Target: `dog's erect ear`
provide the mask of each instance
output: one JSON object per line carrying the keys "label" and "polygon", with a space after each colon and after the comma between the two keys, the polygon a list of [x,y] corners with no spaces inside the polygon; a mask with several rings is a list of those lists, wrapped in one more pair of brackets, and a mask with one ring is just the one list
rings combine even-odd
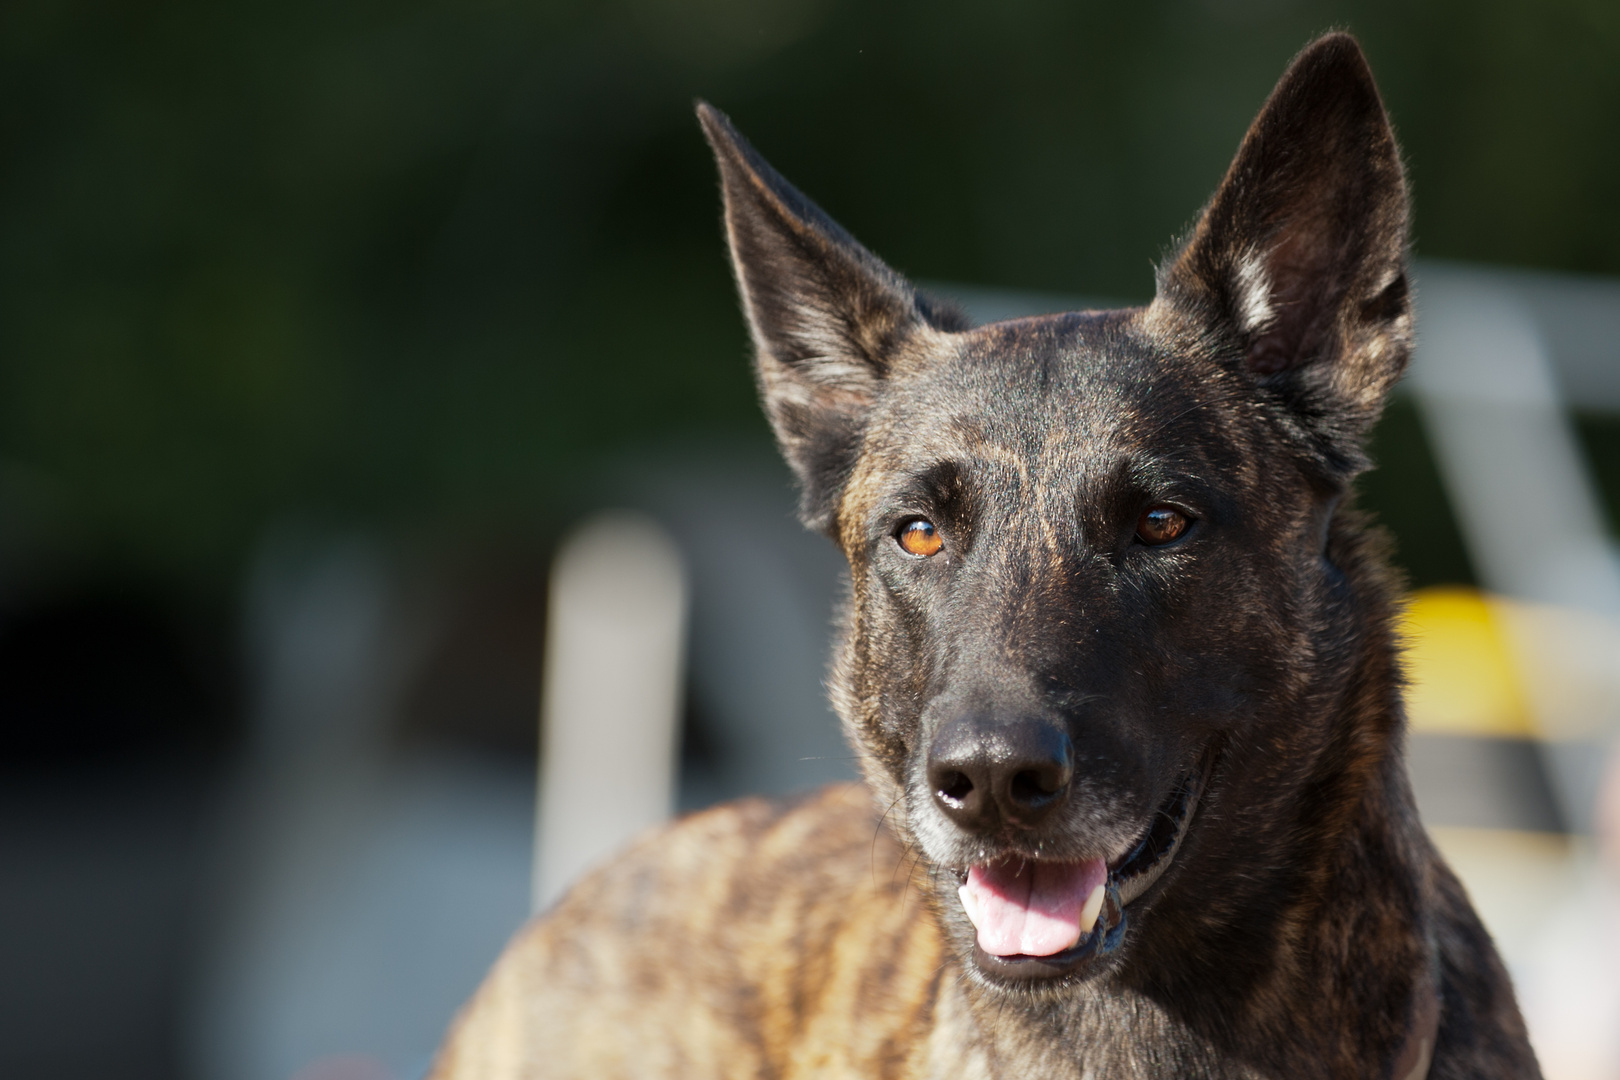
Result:
{"label": "dog's erect ear", "polygon": [[1221,343],[1260,385],[1287,405],[1329,470],[1344,477],[1363,466],[1361,441],[1408,361],[1412,330],[1406,263],[1408,204],[1399,152],[1371,73],[1356,40],[1337,32],[1318,39],[1295,58],[1252,125],[1228,173],[1188,239],[1161,270],[1153,314],[1192,320],[1193,332]]}
{"label": "dog's erect ear", "polygon": [[833,531],[838,498],[852,467],[869,410],[899,350],[922,329],[960,329],[965,323],[952,310],[935,307],[786,181],[758,153],[719,111],[700,101],[696,112],[719,165],[724,200],[724,218],[737,281],[755,345],[758,380],[766,410],[784,454],[801,483],[801,516],[811,528]]}

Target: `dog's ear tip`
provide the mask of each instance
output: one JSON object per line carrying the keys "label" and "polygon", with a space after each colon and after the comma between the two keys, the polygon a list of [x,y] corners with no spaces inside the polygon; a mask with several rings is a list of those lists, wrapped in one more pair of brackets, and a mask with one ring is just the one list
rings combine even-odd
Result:
{"label": "dog's ear tip", "polygon": [[1300,56],[1314,54],[1352,56],[1361,56],[1362,50],[1358,38],[1350,31],[1343,29],[1333,29],[1323,33],[1308,43],[1301,51]]}
{"label": "dog's ear tip", "polygon": [[699,98],[694,101],[694,112],[707,141],[717,150],[722,146],[734,143],[736,138],[736,130],[726,115],[704,99]]}
{"label": "dog's ear tip", "polygon": [[696,104],[696,113],[705,138],[715,159],[728,200],[745,192],[753,192],[744,202],[763,200],[793,206],[807,201],[778,174],[745,136],[740,132],[727,114],[701,99]]}
{"label": "dog's ear tip", "polygon": [[759,171],[759,163],[755,160],[758,156],[746,139],[738,130],[727,114],[700,98],[695,101],[694,110],[705,138],[721,165],[722,169],[737,162],[746,162],[753,171]]}
{"label": "dog's ear tip", "polygon": [[1307,44],[1295,57],[1290,67],[1298,68],[1304,65],[1319,66],[1342,66],[1370,71],[1364,51],[1358,39],[1351,33],[1345,30],[1334,30],[1323,34]]}
{"label": "dog's ear tip", "polygon": [[1310,43],[1296,55],[1277,85],[1279,93],[1287,96],[1290,89],[1296,94],[1321,94],[1332,97],[1339,97],[1352,88],[1361,92],[1357,95],[1382,108],[1371,66],[1357,38],[1345,31],[1340,30],[1325,34]]}
{"label": "dog's ear tip", "polygon": [[699,97],[693,99],[694,112],[701,126],[707,131],[712,129],[730,127],[729,119],[726,115],[705,99]]}

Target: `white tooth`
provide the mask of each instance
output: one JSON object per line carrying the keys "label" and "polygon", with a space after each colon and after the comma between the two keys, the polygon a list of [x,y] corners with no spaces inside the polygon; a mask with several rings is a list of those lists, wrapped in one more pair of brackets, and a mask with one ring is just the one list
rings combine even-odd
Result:
{"label": "white tooth", "polygon": [[1105,898],[1105,888],[1103,884],[1099,884],[1092,890],[1081,912],[1079,920],[1079,931],[1082,936],[1090,932],[1098,919]]}
{"label": "white tooth", "polygon": [[959,898],[971,923],[977,928],[980,922],[980,913],[978,909],[978,896],[965,885],[959,889]]}

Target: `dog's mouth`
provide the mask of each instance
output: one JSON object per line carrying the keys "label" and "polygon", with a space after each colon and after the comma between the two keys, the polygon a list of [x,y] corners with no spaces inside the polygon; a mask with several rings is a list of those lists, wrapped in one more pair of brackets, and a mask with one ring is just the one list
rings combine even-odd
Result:
{"label": "dog's mouth", "polygon": [[1125,937],[1128,908],[1159,880],[1176,856],[1195,813],[1203,785],[1202,769],[1185,776],[1155,813],[1151,824],[1125,854],[1111,864],[1102,858],[1073,862],[1011,857],[972,866],[959,874],[959,899],[976,932],[974,959],[984,973],[1010,982],[1064,977],[1117,950]]}

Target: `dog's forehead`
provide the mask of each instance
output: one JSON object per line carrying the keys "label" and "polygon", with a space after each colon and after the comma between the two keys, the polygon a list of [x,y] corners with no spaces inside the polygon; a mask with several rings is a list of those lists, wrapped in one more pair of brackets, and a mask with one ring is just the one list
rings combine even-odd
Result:
{"label": "dog's forehead", "polygon": [[1140,308],[1111,311],[1070,313],[996,323],[951,336],[925,362],[895,381],[884,407],[881,425],[892,465],[900,469],[934,460],[1015,460],[1024,465],[1073,469],[1160,447],[1155,440],[1207,395],[1220,370],[1194,357],[1177,356],[1158,345],[1143,327]]}

